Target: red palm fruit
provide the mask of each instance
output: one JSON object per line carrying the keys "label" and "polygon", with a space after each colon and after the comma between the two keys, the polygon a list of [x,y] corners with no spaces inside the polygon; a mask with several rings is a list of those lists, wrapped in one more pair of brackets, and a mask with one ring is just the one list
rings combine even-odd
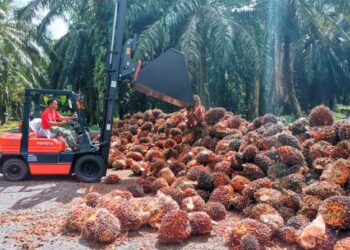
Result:
{"label": "red palm fruit", "polygon": [[261,154],[256,155],[254,159],[254,164],[255,164],[265,173],[267,173],[269,167],[273,165],[275,163],[271,158],[264,154],[259,153]]}
{"label": "red palm fruit", "polygon": [[256,220],[252,219],[245,219],[233,224],[233,225],[229,235],[229,245],[232,247],[236,245],[239,245],[241,240],[245,235],[249,234],[254,236],[258,240],[260,245],[267,246],[271,244],[271,242],[272,232],[269,226],[262,223]]}
{"label": "red palm fruit", "polygon": [[308,218],[305,216],[300,214],[291,218],[287,221],[286,225],[289,226],[293,227],[297,229],[301,229],[307,226],[310,222],[309,218]]}
{"label": "red palm fruit", "polygon": [[210,233],[212,229],[212,225],[210,216],[207,213],[203,212],[191,212],[193,213],[189,213],[188,215],[190,222],[192,235],[199,235],[210,234]]}
{"label": "red palm fruit", "polygon": [[310,126],[314,127],[315,126],[330,126],[332,125],[334,121],[332,111],[327,107],[323,105],[319,105],[311,110],[309,117],[309,120]]}
{"label": "red palm fruit", "polygon": [[350,174],[350,160],[340,159],[336,161],[331,166],[324,171],[323,172],[320,178],[320,180],[325,180],[340,185],[344,185],[348,182]]}
{"label": "red palm fruit", "polygon": [[303,186],[305,186],[306,179],[305,178],[302,174],[298,173],[294,174],[292,174],[285,177],[279,180],[281,181],[279,183],[283,188],[288,189],[289,189],[297,193],[301,193],[302,191]]}
{"label": "red palm fruit", "polygon": [[330,143],[323,141],[321,141],[311,146],[309,150],[310,156],[313,160],[324,157],[329,157],[331,152],[334,148]]}
{"label": "red palm fruit", "polygon": [[316,141],[326,141],[332,144],[335,143],[336,139],[336,133],[335,129],[331,126],[326,126],[324,127],[323,127],[315,129],[312,130],[313,136]]}
{"label": "red palm fruit", "polygon": [[176,178],[173,172],[168,168],[164,168],[159,171],[158,177],[161,178],[165,179],[168,183],[170,185],[174,182]]}
{"label": "red palm fruit", "polygon": [[335,196],[338,195],[342,195],[345,193],[343,189],[338,185],[334,183],[326,181],[322,181],[320,182],[316,182],[304,188],[303,193],[309,195],[314,195],[318,197],[323,200],[329,197]]}
{"label": "red palm fruit", "polygon": [[218,172],[226,174],[228,176],[230,176],[232,173],[231,162],[227,161],[222,161],[217,163],[216,163],[214,168],[214,172]]}
{"label": "red palm fruit", "polygon": [[81,232],[86,220],[92,215],[96,212],[95,211],[94,209],[84,204],[80,204],[80,205],[74,208],[70,211],[68,213],[67,217],[65,221],[65,229],[70,232],[76,232],[80,233]]}
{"label": "red palm fruit", "polygon": [[205,206],[205,202],[203,198],[201,196],[197,195],[196,196],[188,197],[182,200],[181,202],[181,206],[182,210],[187,211],[185,212],[203,211]]}
{"label": "red palm fruit", "polygon": [[200,166],[193,166],[195,167],[191,167],[188,171],[186,175],[189,180],[196,181],[199,177],[202,172],[210,172],[209,168],[208,167]]}
{"label": "red palm fruit", "polygon": [[118,219],[111,214],[108,210],[104,209],[99,209],[87,219],[84,225],[82,232],[83,237],[87,239],[95,242],[104,243],[109,243],[114,241],[117,237],[120,232],[120,224]]}
{"label": "red palm fruit", "polygon": [[253,162],[255,157],[259,152],[259,150],[256,146],[252,145],[247,145],[249,146],[244,147],[242,152],[243,154],[243,159],[247,162]]}
{"label": "red palm fruit", "polygon": [[143,197],[145,194],[144,190],[142,185],[138,184],[136,184],[134,185],[128,186],[127,189],[131,194],[132,192],[133,197]]}
{"label": "red palm fruit", "polygon": [[214,124],[218,122],[219,120],[225,116],[226,110],[223,108],[213,108],[209,110],[208,110],[205,115],[205,120],[210,124]]}
{"label": "red palm fruit", "polygon": [[164,194],[169,196],[178,203],[181,204],[182,200],[185,198],[183,193],[180,189],[171,187],[165,187],[159,190],[159,191]]}
{"label": "red palm fruit", "polygon": [[171,171],[176,175],[180,172],[184,170],[185,170],[186,166],[185,164],[180,161],[173,161],[168,165]]}
{"label": "red palm fruit", "polygon": [[117,174],[111,174],[107,176],[103,179],[103,183],[108,184],[115,184],[119,183],[121,179],[120,178]]}
{"label": "red palm fruit", "polygon": [[247,197],[252,198],[254,197],[254,193],[259,189],[264,187],[267,188],[271,188],[272,184],[272,182],[267,178],[262,178],[264,179],[259,179],[251,182],[243,189],[242,194]]}
{"label": "red palm fruit", "polygon": [[292,217],[296,215],[295,211],[293,209],[283,206],[278,208],[277,209],[277,210],[284,220],[285,221],[287,221]]}
{"label": "red palm fruit", "polygon": [[152,191],[155,193],[159,190],[166,187],[169,187],[169,185],[167,181],[163,178],[157,178],[157,179],[153,181],[152,186]]}
{"label": "red palm fruit", "polygon": [[245,235],[241,238],[239,248],[240,246],[240,250],[259,250],[263,249],[261,245],[255,236],[251,235],[252,234],[249,234]]}
{"label": "red palm fruit", "polygon": [[164,147],[168,148],[172,148],[176,145],[177,145],[176,141],[175,141],[172,139],[166,139],[166,141],[164,143]]}
{"label": "red palm fruit", "polygon": [[138,152],[130,152],[125,155],[127,156],[125,157],[130,158],[136,161],[140,161],[144,160],[144,158],[142,154]]}
{"label": "red palm fruit", "polygon": [[205,165],[209,164],[215,161],[216,160],[216,156],[212,151],[208,150],[203,150],[196,155],[196,159],[198,163]]}
{"label": "red palm fruit", "polygon": [[235,210],[239,211],[243,211],[245,208],[249,206],[251,202],[249,198],[241,195],[235,195],[235,196],[232,201],[232,206]]}
{"label": "red palm fruit", "polygon": [[287,227],[281,227],[278,232],[278,236],[286,243],[290,244],[294,244],[297,243],[298,238],[297,234],[297,230],[293,227],[285,226]]}
{"label": "red palm fruit", "polygon": [[338,240],[334,246],[333,250],[346,250],[350,249],[350,237],[346,237],[348,238],[345,238]]}
{"label": "red palm fruit", "polygon": [[107,196],[107,198],[112,197],[120,197],[125,199],[128,200],[129,200],[134,197],[133,196],[129,191],[123,191],[116,189],[112,191],[108,194],[104,196]]}
{"label": "red palm fruit", "polygon": [[315,219],[320,205],[321,204],[321,200],[319,197],[311,195],[304,195],[302,199],[302,204],[299,213],[306,216],[311,219]]}
{"label": "red palm fruit", "polygon": [[222,186],[230,184],[230,179],[226,174],[222,173],[218,172],[220,173],[213,173],[213,177],[214,177],[213,183],[215,188],[219,186]]}
{"label": "red palm fruit", "polygon": [[229,185],[225,185],[227,186],[220,186],[214,189],[214,190],[210,196],[209,201],[212,202],[218,202],[222,203],[225,207],[227,210],[231,206],[233,198],[234,198],[235,194],[232,187]]}
{"label": "red palm fruit", "polygon": [[138,178],[140,179],[137,179],[136,184],[140,185],[142,186],[145,193],[151,193],[152,191],[152,183],[151,179],[142,178]]}
{"label": "red palm fruit", "polygon": [[236,115],[234,116],[233,116],[229,118],[225,121],[227,121],[227,126],[232,129],[238,129],[240,126],[242,122],[241,117]]}
{"label": "red palm fruit", "polygon": [[252,209],[251,217],[269,226],[274,232],[276,232],[284,225],[284,221],[281,215],[271,206],[267,204],[261,203],[256,204]]}
{"label": "red palm fruit", "polygon": [[344,196],[334,196],[329,198],[328,198],[322,202],[319,208],[319,213],[323,218],[326,225],[330,228],[337,230],[345,230],[350,229],[350,197]]}
{"label": "red palm fruit", "polygon": [[158,232],[158,239],[160,243],[166,243],[164,244],[175,243],[181,243],[183,242],[190,237],[191,233],[191,228],[190,221],[187,214],[183,211],[177,210],[179,211],[171,211],[166,214],[163,218]]}
{"label": "red palm fruit", "polygon": [[281,192],[277,190],[269,188],[260,188],[254,193],[254,197],[257,203],[266,203],[276,208],[282,206],[283,206],[283,201],[282,196],[283,196]]}
{"label": "red palm fruit", "polygon": [[207,202],[204,209],[213,220],[218,221],[225,219],[227,212],[224,205],[218,202]]}
{"label": "red palm fruit", "polygon": [[251,180],[255,180],[266,177],[265,176],[265,173],[256,165],[255,164],[247,163],[248,164],[243,164],[243,170],[241,174],[246,177],[250,179]]}
{"label": "red palm fruit", "polygon": [[350,124],[348,123],[344,123],[339,126],[338,133],[340,140],[349,140],[350,138]]}
{"label": "red palm fruit", "polygon": [[300,165],[304,164],[304,158],[302,153],[297,149],[293,147],[289,146],[283,146],[278,148],[279,156],[281,161],[286,164],[290,166],[296,165]]}
{"label": "red palm fruit", "polygon": [[247,178],[240,175],[236,175],[231,179],[230,184],[235,192],[243,193],[242,192],[243,190],[251,181]]}
{"label": "red palm fruit", "polygon": [[91,192],[89,193],[84,196],[84,200],[86,204],[87,205],[91,207],[95,207],[97,205],[98,201],[101,196],[101,194],[96,192]]}

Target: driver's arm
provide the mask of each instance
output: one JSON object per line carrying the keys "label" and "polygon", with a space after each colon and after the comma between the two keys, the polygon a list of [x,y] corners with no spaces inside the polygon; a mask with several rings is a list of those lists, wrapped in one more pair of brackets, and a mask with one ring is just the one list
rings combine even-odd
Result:
{"label": "driver's arm", "polygon": [[65,117],[67,116],[62,116],[61,114],[57,114],[59,115],[59,120],[63,121],[67,121],[71,120],[76,119],[76,115],[75,114],[71,116]]}

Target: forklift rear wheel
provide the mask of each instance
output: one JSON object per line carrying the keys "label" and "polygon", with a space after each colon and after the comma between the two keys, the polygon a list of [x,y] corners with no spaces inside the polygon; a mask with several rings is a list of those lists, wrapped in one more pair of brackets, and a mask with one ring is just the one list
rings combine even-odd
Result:
{"label": "forklift rear wheel", "polygon": [[95,182],[99,182],[104,175],[105,173],[105,164],[103,160],[100,156],[96,155],[84,155],[77,160],[75,164],[75,172],[78,179],[83,182],[88,182],[92,183]]}
{"label": "forklift rear wheel", "polygon": [[6,160],[4,164],[3,165],[2,171],[5,179],[9,181],[20,181],[26,178],[29,173],[29,170],[25,161],[24,161],[21,159],[16,158],[12,159]]}

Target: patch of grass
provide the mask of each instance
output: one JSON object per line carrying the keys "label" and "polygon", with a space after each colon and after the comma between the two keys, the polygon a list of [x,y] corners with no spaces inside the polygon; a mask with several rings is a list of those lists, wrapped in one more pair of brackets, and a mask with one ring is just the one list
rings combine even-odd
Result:
{"label": "patch of grass", "polygon": [[0,132],[3,132],[11,129],[18,128],[19,124],[19,122],[17,121],[8,121],[8,122],[1,126],[0,127]]}

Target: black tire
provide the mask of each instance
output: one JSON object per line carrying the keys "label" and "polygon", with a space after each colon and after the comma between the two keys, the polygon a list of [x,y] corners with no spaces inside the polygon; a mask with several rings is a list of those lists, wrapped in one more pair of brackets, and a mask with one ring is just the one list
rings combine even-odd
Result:
{"label": "black tire", "polygon": [[103,160],[100,156],[96,155],[82,155],[76,162],[74,166],[74,170],[77,177],[81,182],[86,182],[90,183],[99,182],[101,179],[105,174],[106,170],[106,166]]}
{"label": "black tire", "polygon": [[27,165],[25,161],[21,159],[15,158],[11,159],[6,160],[4,164],[3,163],[2,171],[4,178],[9,181],[21,181],[25,179],[28,175],[29,174],[29,170]]}

